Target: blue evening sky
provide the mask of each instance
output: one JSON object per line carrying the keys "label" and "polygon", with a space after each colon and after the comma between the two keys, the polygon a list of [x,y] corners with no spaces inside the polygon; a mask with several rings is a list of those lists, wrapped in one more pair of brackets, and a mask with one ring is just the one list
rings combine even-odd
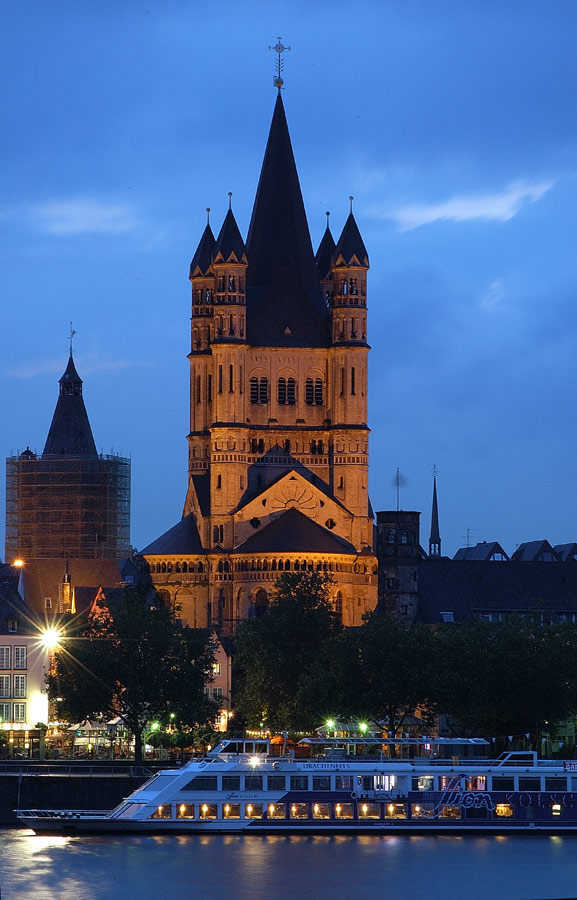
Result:
{"label": "blue evening sky", "polygon": [[77,331],[75,357],[97,446],[132,456],[132,543],[139,549],[179,520],[185,496],[190,294],[187,269],[211,206],[213,230],[219,230],[231,190],[235,215],[245,237],[275,98],[272,82],[277,35],[287,44],[284,99],[314,246],[318,245],[329,209],[335,239],[347,217],[349,193],[371,260],[369,287],[371,493],[374,510],[395,508],[395,468],[405,477],[400,506],[423,511],[422,543],[428,539],[433,464],[437,465],[443,551],[452,555],[466,541],[499,539],[510,554],[521,541],[546,537],[553,543],[577,540],[575,451],[577,430],[573,401],[577,352],[577,4],[572,0],[359,0],[270,3],[185,0],[10,0],[3,8],[0,45],[3,139],[0,143],[1,391],[2,402],[1,455],[43,448],[67,357],[69,320]]}

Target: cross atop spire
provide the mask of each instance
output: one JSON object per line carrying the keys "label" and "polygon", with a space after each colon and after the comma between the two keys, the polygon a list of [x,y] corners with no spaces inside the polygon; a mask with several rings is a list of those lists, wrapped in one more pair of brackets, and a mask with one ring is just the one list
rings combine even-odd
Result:
{"label": "cross atop spire", "polygon": [[284,82],[281,75],[284,66],[284,62],[281,55],[284,51],[290,51],[291,47],[285,47],[282,43],[282,39],[279,35],[277,39],[277,43],[274,47],[269,45],[269,50],[273,50],[278,54],[277,65],[277,72],[273,79],[273,85],[278,88],[279,94]]}
{"label": "cross atop spire", "polygon": [[68,339],[69,341],[69,350],[70,356],[71,358],[73,354],[72,351],[72,343],[74,335],[78,332],[75,331],[72,326],[72,321],[70,321],[70,330]]}

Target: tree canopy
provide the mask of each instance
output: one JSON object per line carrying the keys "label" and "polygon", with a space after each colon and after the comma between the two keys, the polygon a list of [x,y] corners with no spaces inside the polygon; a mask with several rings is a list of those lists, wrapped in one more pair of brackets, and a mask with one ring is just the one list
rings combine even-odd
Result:
{"label": "tree canopy", "polygon": [[330,576],[319,573],[294,572],[281,574],[276,583],[274,595],[267,613],[261,617],[247,620],[240,625],[235,640],[234,674],[235,684],[235,708],[251,727],[265,726],[273,730],[309,728],[319,723],[311,712],[303,708],[298,696],[299,681],[319,652],[324,642],[341,631],[342,627],[329,602]]}
{"label": "tree canopy", "polygon": [[75,630],[71,624],[55,656],[54,672],[48,678],[50,699],[60,698],[59,714],[73,722],[95,717],[119,717],[135,738],[136,759],[142,759],[142,739],[146,728],[154,719],[182,728],[211,722],[216,712],[215,704],[205,697],[204,687],[212,678],[214,652],[211,634],[207,630],[182,628],[172,621],[169,610],[161,606],[155,593],[145,586],[129,586],[121,592],[113,592],[110,598],[101,600],[85,622]]}

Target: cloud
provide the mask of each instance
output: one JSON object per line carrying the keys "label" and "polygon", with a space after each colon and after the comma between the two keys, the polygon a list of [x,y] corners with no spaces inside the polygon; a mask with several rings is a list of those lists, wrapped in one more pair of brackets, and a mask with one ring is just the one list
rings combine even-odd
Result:
{"label": "cloud", "polygon": [[66,199],[55,199],[27,207],[27,216],[43,231],[56,235],[103,234],[115,235],[130,233],[142,227],[143,222],[130,205],[122,202],[105,202],[96,198],[84,197],[77,197]]}
{"label": "cloud", "polygon": [[507,295],[507,291],[503,283],[500,279],[496,279],[490,283],[479,299],[479,305],[482,309],[491,310],[498,308]]}
{"label": "cloud", "polygon": [[555,185],[554,179],[531,183],[523,180],[518,180],[509,184],[501,193],[469,194],[457,195],[442,202],[431,204],[414,204],[402,206],[379,216],[381,218],[390,218],[397,222],[403,232],[438,221],[462,222],[476,220],[491,220],[503,222],[507,221],[519,213],[524,204],[538,201]]}

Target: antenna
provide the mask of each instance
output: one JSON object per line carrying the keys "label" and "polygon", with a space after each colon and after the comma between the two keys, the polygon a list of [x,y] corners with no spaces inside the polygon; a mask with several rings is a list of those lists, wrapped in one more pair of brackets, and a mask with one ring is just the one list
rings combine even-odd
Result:
{"label": "antenna", "polygon": [[284,62],[281,57],[281,54],[285,51],[290,51],[291,47],[285,47],[282,43],[282,39],[279,35],[277,39],[277,43],[274,47],[269,45],[269,50],[273,50],[278,54],[277,65],[277,72],[273,79],[273,83],[280,93],[282,87],[284,83],[281,74],[284,67]]}
{"label": "antenna", "polygon": [[466,540],[466,547],[468,548],[471,546],[470,541],[471,536],[471,532],[477,531],[477,529],[472,527],[467,527],[466,532],[465,538]]}
{"label": "antenna", "polygon": [[396,472],[393,483],[396,489],[396,511],[400,511],[400,490],[401,486],[405,486],[407,483],[405,479],[402,475],[399,468],[397,466]]}

